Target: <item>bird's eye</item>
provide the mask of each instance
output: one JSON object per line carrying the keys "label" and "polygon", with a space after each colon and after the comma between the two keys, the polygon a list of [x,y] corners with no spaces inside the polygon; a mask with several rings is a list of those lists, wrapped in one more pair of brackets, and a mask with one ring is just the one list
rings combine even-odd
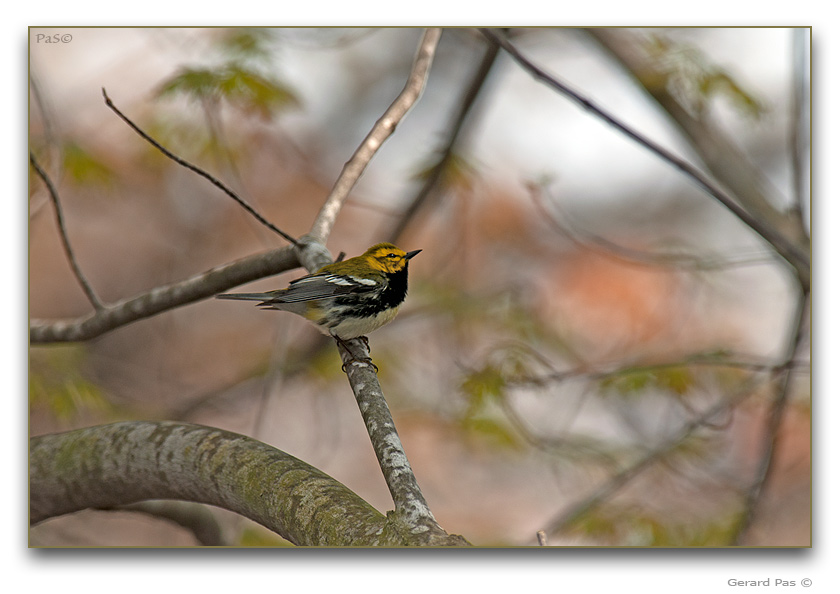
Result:
{"label": "bird's eye", "polygon": [[398,256],[394,253],[390,253],[386,256],[389,258],[395,258]]}

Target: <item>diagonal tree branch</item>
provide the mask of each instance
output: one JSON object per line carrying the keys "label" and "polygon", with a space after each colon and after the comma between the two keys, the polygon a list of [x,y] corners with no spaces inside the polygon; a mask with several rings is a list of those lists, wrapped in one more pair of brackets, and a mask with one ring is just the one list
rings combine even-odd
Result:
{"label": "diagonal tree branch", "polygon": [[30,152],[30,163],[47,188],[48,192],[53,203],[60,235],[64,249],[75,276],[88,299],[97,311],[103,310],[104,306],[82,272],[71,246],[65,225],[63,213],[57,192],[49,177],[37,162],[34,155]]}
{"label": "diagonal tree branch", "polygon": [[294,544],[316,546],[463,546],[469,545],[463,538],[432,528],[413,532],[401,519],[384,516],[346,487],[329,476],[286,453],[248,437],[214,428],[177,423],[136,421],[117,423],[30,439],[30,523],[36,524],[52,517],[89,508],[108,508],[150,499],[175,499],[213,505],[239,513],[279,534]]}
{"label": "diagonal tree branch", "polygon": [[35,343],[72,342],[88,340],[135,321],[147,318],[162,312],[202,300],[241,284],[290,270],[300,265],[296,252],[290,245],[217,267],[177,283],[157,287],[143,294],[116,302],[96,311],[92,315],[68,320],[52,321],[34,319],[30,321],[30,342]]}
{"label": "diagonal tree branch", "polygon": [[[311,272],[333,261],[324,245],[344,201],[368,163],[422,93],[441,32],[438,28],[425,31],[405,88],[380,119],[345,166],[316,220],[311,233],[300,238],[294,246],[255,256],[216,268],[176,284],[157,288],[143,295],[114,304],[97,315],[82,319],[52,323],[33,321],[29,330],[32,342],[45,342],[85,340],[127,323],[219,293],[233,286],[301,265]],[[398,530],[406,530],[405,538],[417,544],[445,543],[436,537],[446,534],[436,522],[423,497],[404,452],[373,367],[361,362],[368,356],[367,345],[360,339],[347,341],[348,351],[340,348],[350,382],[371,437],[371,441],[395,504],[396,512],[391,519]],[[206,174],[160,147],[113,107],[106,95],[106,102],[136,131],[176,161],[218,184]],[[448,544],[467,544],[459,537],[448,537]],[[389,537],[387,523],[384,531],[382,538]]]}
{"label": "diagonal tree branch", "polygon": [[373,367],[363,361],[369,355],[363,341],[356,339],[347,343],[350,350],[340,349],[345,369],[386,482],[394,502],[397,515],[403,518],[412,526],[434,527],[438,525],[421,491],[397,433],[393,419]]}
{"label": "diagonal tree branch", "polygon": [[462,98],[460,106],[453,118],[452,123],[449,127],[449,135],[440,152],[441,157],[431,169],[423,185],[409,204],[396,227],[391,231],[389,241],[395,243],[404,232],[408,225],[438,185],[452,158],[454,146],[461,134],[462,129],[485,83],[498,55],[499,48],[497,44],[489,43],[473,77],[470,81]]}
{"label": "diagonal tree branch", "polygon": [[[364,362],[369,356],[368,346],[361,338],[345,341],[346,348],[338,346],[351,387],[355,395],[373,447],[394,503],[397,516],[405,519],[418,530],[440,530],[422,494],[398,435],[374,367]],[[393,133],[397,125],[422,94],[441,33],[440,29],[428,29],[424,34],[404,89],[374,125],[364,141],[344,167],[308,235],[301,238],[305,245],[310,247],[308,258],[300,257],[305,267],[311,272],[331,262],[328,251],[323,246],[350,191],[383,142]]]}
{"label": "diagonal tree branch", "polygon": [[786,346],[785,362],[777,368],[780,375],[777,381],[776,394],[770,409],[763,437],[764,441],[761,456],[752,482],[747,490],[744,500],[744,509],[735,533],[734,544],[742,544],[748,530],[755,518],[758,503],[771,477],[778,448],[779,429],[790,397],[794,362],[796,353],[805,342],[808,326],[808,294],[803,294],[797,299],[796,314],[793,318],[793,328]]}
{"label": "diagonal tree branch", "polygon": [[87,340],[126,324],[209,297],[238,285],[288,270],[300,265],[312,272],[333,261],[323,245],[346,197],[357,179],[384,140],[388,137],[422,92],[440,35],[440,29],[431,29],[425,33],[408,81],[403,91],[376,124],[365,140],[345,167],[313,226],[321,235],[308,235],[298,239],[291,238],[268,222],[218,180],[164,148],[135,124],[116,107],[103,89],[106,104],[137,133],[169,158],[204,177],[233,198],[262,222],[295,244],[295,251],[282,248],[218,267],[180,282],[156,288],[141,295],[99,308],[93,315],[75,319],[58,321],[32,320],[30,324],[30,340],[34,343],[67,342]]}
{"label": "diagonal tree branch", "polygon": [[808,101],[809,95],[809,83],[810,77],[806,74],[808,62],[810,35],[805,28],[795,28],[793,34],[793,87],[792,91],[790,135],[792,174],[792,183],[794,202],[790,210],[791,215],[801,222],[804,233],[805,215],[805,208],[807,204],[808,196],[805,190],[805,172],[807,164],[807,146],[809,138],[808,128],[810,121],[808,115],[811,111]]}
{"label": "diagonal tree branch", "polygon": [[668,115],[711,173],[731,190],[740,204],[756,218],[765,221],[801,249],[807,251],[809,243],[800,217],[782,211],[775,205],[783,203],[783,199],[774,194],[771,183],[709,118],[689,113],[671,91],[668,85],[648,82],[662,80],[662,76],[652,76],[651,60],[641,51],[639,42],[627,30],[594,28],[586,30],[620,64],[635,78]]}
{"label": "diagonal tree branch", "polygon": [[594,508],[600,505],[646,469],[662,459],[679,446],[698,429],[707,425],[714,419],[725,412],[732,409],[752,394],[759,381],[755,376],[735,396],[726,396],[701,414],[687,422],[671,437],[662,441],[648,453],[605,482],[591,494],[550,521],[544,530],[550,535],[560,533]]}
{"label": "diagonal tree branch", "polygon": [[345,165],[320,211],[308,235],[325,244],[328,237],[343,204],[370,161],[382,145],[392,134],[424,90],[426,82],[442,31],[438,27],[425,30],[406,85],[386,111],[377,121],[364,140]]}
{"label": "diagonal tree branch", "polygon": [[765,221],[754,216],[737,202],[712,184],[702,172],[687,162],[628,126],[535,64],[527,58],[512,44],[504,37],[491,29],[481,29],[482,33],[493,42],[497,43],[524,69],[529,72],[536,78],[574,101],[583,108],[655,154],[684,173],[696,183],[707,193],[727,208],[773,247],[775,251],[791,264],[796,272],[800,282],[806,288],[810,286],[810,258],[807,252],[787,239],[783,233]]}
{"label": "diagonal tree branch", "polygon": [[[570,223],[563,225],[555,214],[549,211],[542,188],[534,184],[530,184],[527,189],[533,202],[545,221],[562,236],[570,241],[577,247],[620,262],[651,267],[653,269],[671,270],[675,268],[685,270],[697,270],[702,271],[765,264],[774,260],[770,253],[746,254],[731,257],[708,255],[699,255],[675,252],[655,252],[636,249],[618,244],[581,227],[576,228]],[[559,206],[555,202],[555,208],[559,210]]]}
{"label": "diagonal tree branch", "polygon": [[235,201],[262,224],[276,233],[294,245],[297,245],[297,240],[280,229],[266,219],[245,201],[216,178],[197,166],[192,164],[171,152],[151,137],[115,106],[103,87],[102,92],[106,105],[139,135],[167,157],[182,166],[190,170],[209,181],[215,186],[220,189]]}

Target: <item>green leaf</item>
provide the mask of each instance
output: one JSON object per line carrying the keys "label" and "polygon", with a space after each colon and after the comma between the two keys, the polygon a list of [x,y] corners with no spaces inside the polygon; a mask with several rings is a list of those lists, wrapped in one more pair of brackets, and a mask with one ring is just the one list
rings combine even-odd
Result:
{"label": "green leaf", "polygon": [[248,69],[236,64],[230,64],[222,81],[222,92],[224,97],[245,111],[255,113],[266,119],[285,108],[299,106],[299,102],[296,96],[278,80],[266,77],[255,71]]}
{"label": "green leaf", "polygon": [[201,100],[218,98],[220,91],[220,75],[218,71],[205,68],[191,68],[185,67],[168,80],[161,84],[157,91],[157,97],[166,97],[170,95],[182,95],[192,99]]}
{"label": "green leaf", "polygon": [[62,146],[63,169],[71,179],[80,184],[91,183],[110,183],[114,177],[114,173],[111,168],[80,145],[72,141],[69,141]]}
{"label": "green leaf", "polygon": [[30,356],[29,398],[31,406],[47,408],[57,419],[64,421],[69,420],[84,412],[111,412],[113,408],[99,386],[85,378],[81,370],[85,351],[79,346],[62,346],[42,349],[31,349]]}
{"label": "green leaf", "polygon": [[231,62],[217,68],[183,68],[172,77],[161,84],[157,92],[157,97],[182,96],[201,102],[213,102],[223,100],[247,113],[254,113],[267,119],[286,108],[298,106],[299,102],[295,94],[278,80],[264,75],[237,62]]}
{"label": "green leaf", "polygon": [[673,366],[675,367],[651,368],[629,368],[610,375],[601,381],[601,389],[607,391],[612,390],[624,395],[633,395],[649,389],[657,389],[680,395],[686,394],[696,383],[695,374],[686,366]]}
{"label": "green leaf", "polygon": [[506,381],[499,368],[492,365],[485,365],[484,367],[467,375],[461,384],[461,391],[467,396],[468,404],[468,411],[465,417],[470,417],[488,404],[500,399],[505,393]]}
{"label": "green leaf", "polygon": [[656,380],[656,384],[666,390],[681,395],[685,395],[695,383],[695,378],[693,373],[686,367],[674,367],[661,370],[655,374]]}
{"label": "green leaf", "polygon": [[220,40],[219,47],[223,53],[236,59],[266,61],[271,57],[270,44],[272,37],[271,30],[264,28],[236,28],[228,31]]}
{"label": "green leaf", "polygon": [[517,449],[522,445],[510,426],[499,422],[491,418],[483,417],[471,417],[462,420],[462,427],[470,434],[475,435],[497,447]]}
{"label": "green leaf", "polygon": [[651,385],[654,379],[654,375],[648,371],[633,371],[635,372],[620,373],[606,378],[601,381],[601,389],[607,391],[616,391],[622,394],[633,394],[638,393]]}
{"label": "green leaf", "polygon": [[472,187],[478,174],[479,169],[470,160],[463,156],[454,153],[450,153],[436,162],[424,167],[418,172],[412,176],[413,179],[425,181],[432,176],[438,167],[443,167],[439,175],[439,185],[445,188],[459,190],[466,190]]}
{"label": "green leaf", "polygon": [[714,70],[701,77],[698,84],[701,94],[709,99],[717,95],[723,96],[734,105],[752,117],[759,117],[764,109],[758,99],[748,93],[727,73],[721,70]]}
{"label": "green leaf", "polygon": [[606,503],[588,511],[570,526],[570,530],[599,540],[608,544],[623,546],[698,546],[712,547],[729,545],[731,541],[733,526],[737,525],[737,515],[726,511],[705,517],[701,515],[688,513],[665,513],[648,510],[637,504]]}
{"label": "green leaf", "polygon": [[699,113],[706,112],[714,98],[721,97],[751,117],[758,117],[767,110],[758,98],[744,89],[725,69],[714,63],[698,48],[682,44],[678,44],[661,36],[653,35],[645,46],[652,63],[650,68],[640,77],[640,81],[655,94],[665,88],[687,108]]}

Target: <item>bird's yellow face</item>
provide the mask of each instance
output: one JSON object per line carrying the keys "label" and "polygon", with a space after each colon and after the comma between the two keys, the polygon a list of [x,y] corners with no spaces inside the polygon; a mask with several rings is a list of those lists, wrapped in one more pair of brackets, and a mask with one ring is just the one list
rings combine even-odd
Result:
{"label": "bird's yellow face", "polygon": [[374,246],[367,250],[362,257],[366,259],[370,266],[375,269],[385,273],[395,273],[404,269],[407,265],[408,260],[421,251],[406,252],[389,243],[382,243]]}

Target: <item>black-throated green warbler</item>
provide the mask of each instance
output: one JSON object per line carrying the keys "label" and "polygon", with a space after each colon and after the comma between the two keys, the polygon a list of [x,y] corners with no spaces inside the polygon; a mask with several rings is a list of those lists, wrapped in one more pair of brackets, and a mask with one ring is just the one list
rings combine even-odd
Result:
{"label": "black-throated green warbler", "polygon": [[260,301],[259,307],[292,312],[308,319],[324,333],[342,341],[364,336],[393,320],[407,294],[408,261],[422,250],[406,252],[389,243],[380,243],[371,247],[362,255],[324,266],[315,273],[292,281],[287,288],[261,293],[219,294],[216,298]]}

